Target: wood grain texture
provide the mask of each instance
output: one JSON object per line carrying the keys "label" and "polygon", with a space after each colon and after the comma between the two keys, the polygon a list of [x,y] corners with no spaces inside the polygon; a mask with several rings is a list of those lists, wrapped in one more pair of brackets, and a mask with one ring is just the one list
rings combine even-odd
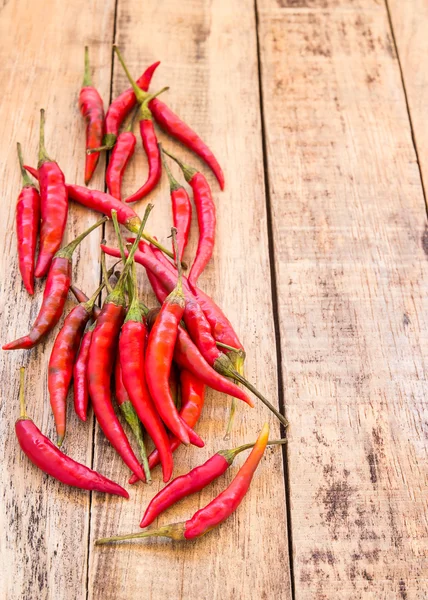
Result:
{"label": "wood grain texture", "polygon": [[[118,6],[117,41],[133,74],[139,75],[145,66],[157,59],[163,61],[153,81],[153,90],[171,85],[163,99],[209,143],[225,170],[226,191],[221,194],[215,180],[201,162],[160,133],[164,145],[205,172],[211,183],[218,211],[217,242],[213,259],[200,280],[201,286],[217,300],[236,326],[248,353],[247,374],[275,403],[277,398],[275,352],[271,299],[259,107],[254,9],[252,2],[161,2],[149,1],[140,6],[133,2],[120,0]],[[94,548],[92,540],[117,532],[137,531],[146,504],[161,487],[159,469],[153,473],[155,480],[151,488],[140,484],[131,490],[131,500],[113,509],[95,499],[92,506],[89,595],[91,599],[127,599],[138,598],[162,600],[197,599],[290,598],[287,547],[286,514],[281,452],[270,449],[254,479],[250,492],[235,515],[219,528],[194,543],[181,544],[163,540]],[[181,474],[201,463],[216,451],[254,438],[265,420],[271,422],[272,436],[280,433],[277,424],[260,404],[253,410],[239,405],[235,431],[229,443],[222,440],[231,399],[208,391],[203,416],[197,430],[207,444],[204,449],[181,449],[177,452],[175,474]],[[228,484],[242,462],[243,456],[232,470],[202,493],[179,504],[159,519],[159,524],[186,519],[207,503]],[[147,228],[167,244],[172,220],[168,184],[165,176],[161,185],[150,197],[155,206]],[[122,482],[126,470],[102,436],[96,436],[95,466],[109,465],[108,474]],[[141,148],[131,164],[125,183],[125,193],[129,194],[143,183],[146,173],[145,160]],[[127,85],[119,64],[114,62],[114,95]],[[197,229],[194,221],[187,258],[191,259],[197,244]],[[141,271],[142,289],[150,306],[154,303]],[[146,201],[135,207],[142,216]],[[178,169],[171,165],[178,178]]]}
{"label": "wood grain texture", "polygon": [[[16,142],[21,141],[26,162],[37,165],[39,114],[40,107],[46,108],[46,144],[49,155],[58,161],[68,181],[83,184],[85,129],[76,103],[83,75],[83,48],[85,43],[90,44],[94,81],[107,104],[109,98],[114,2],[95,1],[89,5],[79,0],[71,3],[16,0],[7,4],[1,10],[0,58],[3,66],[0,76],[2,93],[0,99],[1,171],[0,175],[1,203],[0,237],[1,243],[1,330],[2,344],[27,332],[39,309],[42,296],[43,282],[38,282],[34,299],[30,299],[22,284],[18,268],[15,227],[15,206],[21,183],[16,153]],[[89,493],[68,489],[39,472],[21,452],[14,436],[14,423],[19,414],[18,391],[19,366],[27,366],[27,411],[44,433],[55,439],[47,386],[47,366],[55,335],[51,334],[43,344],[29,351],[2,352],[0,358],[2,393],[0,428],[1,457],[0,548],[0,597],[6,599],[85,598],[89,515]],[[94,232],[75,254],[73,273],[76,281],[87,291],[94,290],[99,280],[98,247],[101,232]],[[63,451],[90,466],[92,450],[92,421],[84,425],[78,421],[70,407],[68,432]],[[90,211],[71,204],[66,239],[72,239],[98,218]],[[92,185],[103,186],[104,162],[102,160]]]}
{"label": "wood grain texture", "polygon": [[426,220],[424,200],[386,9],[382,2],[279,2],[258,0],[263,96],[281,336],[287,410],[290,420],[289,467],[296,599],[424,599],[427,593],[427,417],[425,357],[427,353],[426,257],[422,242]]}
{"label": "wood grain texture", "polygon": [[388,0],[388,4],[395,40],[397,47],[412,123],[414,139],[416,145],[423,182],[426,191],[428,184],[428,127],[426,116],[428,109],[428,71],[425,58],[428,51],[427,31],[428,23],[428,4],[422,0],[413,1],[405,0],[400,2],[395,0]]}

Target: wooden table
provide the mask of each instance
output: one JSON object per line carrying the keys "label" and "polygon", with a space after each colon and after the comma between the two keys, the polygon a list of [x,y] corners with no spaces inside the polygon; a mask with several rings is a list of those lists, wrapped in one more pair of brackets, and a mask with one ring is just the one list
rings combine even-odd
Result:
{"label": "wooden table", "polygon": [[[227,185],[223,194],[209,173],[218,209],[218,238],[214,257],[200,283],[225,308],[248,350],[247,376],[285,411],[291,423],[287,450],[270,449],[243,504],[228,522],[197,542],[186,544],[157,541],[94,549],[94,538],[137,529],[145,504],[162,485],[157,474],[151,489],[141,484],[132,489],[130,501],[67,489],[34,469],[17,447],[13,427],[18,411],[18,367],[26,365],[28,412],[52,439],[54,431],[47,390],[47,366],[54,335],[34,350],[1,354],[1,559],[0,598],[7,600],[62,599],[245,600],[427,599],[428,595],[427,470],[428,415],[425,373],[427,350],[427,267],[428,239],[424,185],[428,180],[428,138],[427,1],[421,0],[213,0],[209,2],[144,0],[3,1],[0,14],[1,106],[1,321],[2,343],[26,333],[41,303],[42,281],[32,302],[21,285],[16,257],[15,204],[20,185],[15,146],[21,141],[28,164],[37,164],[39,108],[47,108],[46,145],[71,182],[83,183],[84,127],[76,105],[83,72],[83,45],[89,43],[94,81],[106,104],[128,85],[111,50],[117,42],[136,77],[151,61],[162,60],[152,87],[172,86],[164,99],[207,140],[224,167]],[[176,473],[184,473],[219,449],[253,439],[266,419],[276,438],[279,427],[260,403],[253,412],[240,405],[231,442],[222,441],[230,400],[209,391],[199,433],[208,442],[203,450],[188,449],[177,452]],[[79,423],[70,405],[65,452],[125,484],[129,473],[93,422]],[[85,240],[74,258],[74,277],[84,290],[92,291],[99,280],[100,231]],[[243,458],[222,479],[159,519],[159,524],[185,519],[225,487]],[[149,229],[166,242],[171,220],[166,178],[151,199],[156,203]],[[67,240],[95,221],[98,215],[71,203]],[[131,193],[144,178],[146,166],[140,149],[127,174],[125,191]],[[161,134],[168,147],[200,168],[201,162]],[[104,189],[104,158],[91,185]],[[155,302],[141,271],[142,292],[149,303]],[[194,223],[189,255],[197,245]],[[110,223],[105,234],[113,241]]]}

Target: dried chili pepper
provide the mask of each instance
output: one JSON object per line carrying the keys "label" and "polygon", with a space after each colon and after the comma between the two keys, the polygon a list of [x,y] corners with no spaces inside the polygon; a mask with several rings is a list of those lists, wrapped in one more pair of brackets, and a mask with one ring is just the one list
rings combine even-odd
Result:
{"label": "dried chili pepper", "polygon": [[[269,426],[265,424],[248,458],[228,487],[205,507],[199,510],[188,520],[184,522],[167,525],[160,528],[137,533],[100,539],[95,542],[96,546],[113,542],[154,536],[159,537],[168,537],[175,540],[187,540],[200,537],[227,519],[238,507],[249,489],[254,473],[258,466],[263,455],[268,442]],[[220,474],[222,468],[227,469],[228,461],[225,457],[220,457],[212,466]],[[199,480],[194,481],[190,478],[189,486],[196,488]],[[203,473],[209,480],[209,474]],[[209,463],[208,468],[212,468]]]}
{"label": "dried chili pepper", "polygon": [[194,201],[196,209],[199,229],[199,241],[195,259],[192,265],[188,278],[190,285],[195,286],[199,277],[205,268],[212,256],[215,242],[216,210],[213,200],[210,187],[204,175],[195,169],[185,164],[166,150],[163,151],[174,160],[180,167],[186,180],[192,188],[194,196]]}
{"label": "dried chili pepper", "polygon": [[132,258],[142,234],[145,223],[153,205],[148,205],[135,242],[129,253],[128,259],[115,288],[108,294],[92,335],[87,368],[89,393],[97,420],[107,438],[122,458],[125,463],[139,478],[144,478],[144,474],[132,449],[112,406],[110,386],[111,373],[114,365],[115,353],[120,330],[125,316],[125,302],[124,288],[132,262]]}
{"label": "dried chili pepper", "polygon": [[45,110],[41,109],[38,173],[38,178],[40,186],[41,208],[41,223],[39,249],[39,253],[35,271],[35,276],[39,278],[44,276],[48,271],[54,255],[60,248],[67,220],[68,208],[67,190],[63,173],[57,163],[51,160],[47,154],[44,143]]}
{"label": "dried chili pepper", "polygon": [[[91,149],[99,147],[102,143],[104,130],[104,110],[102,98],[97,90],[92,84],[89,61],[89,51],[87,46],[85,46],[85,67],[83,83],[79,98],[79,108],[82,115],[86,122],[86,149]],[[91,179],[98,163],[100,155],[99,151],[91,154],[86,153],[85,166],[85,185],[87,185]]]}
{"label": "dried chili pepper", "polygon": [[17,144],[18,155],[23,184],[21,191],[18,198],[16,210],[16,224],[18,243],[18,252],[20,273],[25,287],[30,295],[34,295],[34,265],[40,219],[40,196],[38,190],[30,180],[23,166],[23,160],[22,156],[21,145]]}
{"label": "dried chili pepper", "polygon": [[[189,427],[193,428],[200,418],[204,403],[204,397],[205,385],[192,373],[183,369],[180,374],[181,393],[182,403],[180,413],[180,417],[186,422]],[[149,466],[151,470],[160,463],[160,456],[158,450],[156,449],[148,456]],[[170,449],[172,453],[181,445],[181,441],[176,437],[170,434],[169,441]],[[138,480],[133,474],[129,481],[130,485],[136,483]]]}
{"label": "dried chili pepper", "polygon": [[82,421],[86,421],[89,398],[87,375],[87,366],[90,346],[92,338],[92,334],[96,324],[94,322],[84,333],[73,369],[74,405],[75,411],[77,415]]}
{"label": "dried chili pepper", "polygon": [[[134,92],[132,88],[128,88],[113,101],[107,111],[105,122],[105,128],[104,145],[94,151],[110,150],[116,142],[121,125],[133,108],[136,106],[137,102]],[[156,69],[160,65],[160,60],[148,67],[141,77],[137,81],[137,86],[144,91],[148,90],[152,77]]]}
{"label": "dried chili pepper", "polygon": [[50,358],[48,369],[48,386],[50,397],[50,401],[55,421],[58,438],[57,445],[61,447],[66,431],[66,400],[73,372],[73,367],[80,344],[84,329],[92,314],[94,304],[104,286],[103,282],[89,300],[74,307],[65,319],[63,326],[55,339]]}
{"label": "dried chili pepper", "polygon": [[122,180],[129,161],[134,154],[136,143],[136,138],[132,130],[135,116],[135,114],[124,131],[118,135],[117,140],[114,146],[110,157],[106,174],[106,183],[110,194],[118,200],[122,200],[121,193]]}
{"label": "dried chili pepper", "polygon": [[55,327],[61,317],[71,282],[72,260],[73,252],[84,238],[96,228],[108,220],[104,217],[55,254],[47,278],[41,308],[32,328],[28,334],[18,339],[3,346],[3,350],[27,349],[31,348],[38,344],[45,335]]}
{"label": "dried chili pepper", "polygon": [[167,173],[170,186],[170,193],[172,205],[173,222],[174,226],[177,230],[177,241],[179,252],[179,260],[181,260],[185,249],[187,245],[190,229],[192,213],[192,208],[190,200],[186,190],[173,176],[165,159],[161,148],[163,165]]}
{"label": "dried chili pepper", "polygon": [[32,463],[44,472],[65,484],[83,489],[96,491],[118,495],[129,499],[129,493],[119,485],[100,474],[77,462],[64,454],[45,436],[41,432],[31,419],[26,414],[24,396],[24,377],[25,369],[21,367],[20,396],[21,414],[15,425],[15,431],[20,447]]}
{"label": "dried chili pepper", "polygon": [[[180,417],[172,399],[168,381],[179,324],[185,309],[185,299],[183,294],[181,278],[181,266],[179,262],[177,285],[164,301],[161,310],[149,335],[145,365],[146,379],[150,393],[160,416],[171,432],[185,444],[193,443],[200,445],[201,440],[184,422]],[[172,228],[172,232],[174,248],[177,248],[176,239],[176,230]]]}

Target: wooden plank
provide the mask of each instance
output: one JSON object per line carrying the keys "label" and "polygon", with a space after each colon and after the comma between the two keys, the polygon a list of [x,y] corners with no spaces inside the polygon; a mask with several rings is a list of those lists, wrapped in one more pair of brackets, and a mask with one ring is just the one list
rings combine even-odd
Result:
{"label": "wooden plank", "polygon": [[388,0],[388,5],[390,13],[395,41],[397,46],[410,113],[417,152],[425,190],[428,185],[428,125],[426,121],[426,116],[428,109],[428,72],[425,58],[428,51],[428,43],[426,33],[428,25],[428,4],[422,0],[417,0],[416,2]]}
{"label": "wooden plank", "polygon": [[426,599],[428,569],[427,554],[427,407],[423,365],[427,350],[426,258],[421,242],[426,220],[424,200],[387,13],[382,3],[341,1],[324,3],[258,0],[263,95],[282,350],[287,409],[290,420],[289,464],[292,535],[296,599]]}
{"label": "wooden plank", "polygon": [[[275,402],[277,395],[275,363],[275,345],[272,316],[258,93],[256,40],[253,4],[246,0],[230,3],[217,0],[211,3],[146,1],[143,5],[121,0],[118,5],[117,40],[132,72],[137,76],[146,65],[157,59],[163,60],[152,87],[156,90],[168,83],[172,89],[163,97],[211,146],[225,169],[226,191],[222,193],[210,175],[218,209],[217,242],[214,257],[200,283],[224,308],[236,326],[248,351],[247,374]],[[90,598],[175,600],[179,598],[290,598],[284,489],[281,452],[270,450],[255,478],[250,492],[235,515],[218,529],[194,543],[180,544],[164,540],[90,549]],[[272,436],[280,433],[277,424],[259,404],[253,411],[239,406],[236,428],[230,442],[222,441],[230,399],[208,392],[203,418],[197,430],[206,442],[204,450],[189,449],[177,451],[175,475],[185,473],[221,448],[232,447],[245,440],[253,440],[265,419],[272,423]],[[131,491],[131,500],[114,510],[95,499],[92,506],[91,540],[113,533],[137,530],[145,505],[161,487],[159,472],[155,470],[152,488],[140,484]],[[186,519],[208,502],[230,482],[242,460],[230,472],[199,495],[181,503],[159,519],[159,524]],[[161,186],[151,197],[155,206],[148,228],[167,243],[171,219],[168,185],[165,177]],[[121,482],[127,472],[101,435],[97,435],[95,466],[110,465],[109,474]],[[128,193],[136,189],[145,178],[145,161],[140,150],[131,166],[125,187]],[[199,168],[203,164],[161,134],[166,146]],[[119,66],[115,63],[113,92],[118,93],[127,85]],[[188,257],[192,258],[197,242],[197,231],[194,223]],[[141,203],[136,209],[141,216],[146,203]],[[151,305],[154,298],[145,295]]]}
{"label": "wooden plank", "polygon": [[[21,182],[16,153],[16,142],[21,141],[27,163],[37,165],[39,109],[45,107],[47,116],[46,143],[49,154],[59,161],[68,181],[83,183],[84,151],[84,127],[77,106],[77,99],[83,75],[83,48],[85,43],[90,45],[94,80],[107,105],[110,91],[111,45],[113,30],[114,2],[95,1],[89,5],[81,0],[70,3],[17,0],[4,5],[1,11],[0,57],[2,62],[0,108],[2,116],[0,126],[1,198],[0,238],[2,245],[1,260],[1,321],[2,343],[25,334],[36,315],[41,302],[43,282],[38,281],[35,298],[31,301],[21,283],[18,269],[15,227],[15,205]],[[45,343],[30,351],[2,352],[1,359],[2,402],[0,406],[1,480],[0,525],[2,532],[0,544],[0,597],[29,599],[58,598],[84,598],[86,593],[87,545],[89,518],[89,493],[68,489],[45,476],[32,465],[21,452],[14,436],[14,421],[19,415],[18,390],[18,369],[23,363],[26,367],[28,413],[46,434],[55,439],[47,387],[47,367],[54,336],[50,335]],[[75,254],[74,277],[88,291],[94,290],[99,279],[98,258],[99,232],[92,234]],[[64,444],[65,452],[90,466],[92,449],[92,422],[82,425],[69,409],[69,431]],[[72,239],[99,217],[88,210],[71,205],[66,239]],[[93,183],[96,188],[103,185],[104,160]]]}

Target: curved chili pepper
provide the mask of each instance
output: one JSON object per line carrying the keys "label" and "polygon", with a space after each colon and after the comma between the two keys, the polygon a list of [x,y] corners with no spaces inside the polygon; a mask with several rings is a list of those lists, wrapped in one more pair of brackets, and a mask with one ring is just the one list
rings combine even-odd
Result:
{"label": "curved chili pepper", "polygon": [[[160,537],[168,537],[175,540],[187,540],[200,537],[227,519],[239,506],[248,490],[255,472],[261,460],[268,442],[269,426],[265,424],[249,456],[229,486],[219,495],[206,506],[198,511],[188,521],[167,525],[160,528],[132,534],[100,539],[95,542],[96,546],[122,540],[135,539],[153,536]],[[209,468],[220,473],[222,468],[227,469],[227,458],[221,458],[213,461],[212,466],[208,460],[207,474],[202,468],[202,474],[209,479]],[[196,477],[196,481],[192,481],[192,476],[185,483],[196,488],[198,482]],[[169,485],[174,486],[174,481]]]}
{"label": "curved chili pepper", "polygon": [[[78,301],[79,303],[83,302],[87,302],[89,299],[87,295],[81,290],[76,286],[72,284],[70,287],[70,289],[75,297]],[[98,317],[101,311],[100,307],[96,305],[94,305],[93,310],[93,315],[96,319]]]}
{"label": "curved chili pepper", "polygon": [[212,256],[215,242],[216,210],[213,200],[210,187],[204,175],[193,168],[186,165],[178,159],[165,150],[163,151],[174,160],[180,167],[184,175],[186,180],[192,188],[194,196],[194,201],[196,209],[200,234],[196,256],[191,268],[188,279],[191,286],[195,286],[199,277],[205,268]]}
{"label": "curved chili pepper", "polygon": [[148,205],[136,239],[115,289],[108,294],[92,335],[87,367],[89,393],[97,420],[107,438],[122,458],[125,463],[139,478],[143,478],[144,474],[132,449],[121,425],[114,411],[111,400],[110,382],[120,330],[125,316],[125,302],[124,287],[136,248],[152,206]]}
{"label": "curved chili pepper", "polygon": [[38,278],[45,276],[55,254],[60,248],[67,220],[68,210],[67,190],[63,173],[56,162],[50,159],[46,152],[44,141],[45,112],[42,108],[40,124],[40,138],[38,172],[38,177],[40,186],[41,208],[41,223],[39,249],[39,253],[34,276]]}
{"label": "curved chili pepper", "polygon": [[90,346],[92,338],[92,334],[95,327],[95,322],[84,333],[73,369],[74,405],[75,411],[77,415],[82,421],[86,421],[87,417],[87,412],[89,397],[87,375],[87,366]]}
{"label": "curved chili pepper", "polygon": [[38,181],[39,181],[39,174],[37,169],[28,165],[24,165],[24,169]]}
{"label": "curved chili pepper", "polygon": [[170,193],[172,205],[173,222],[174,226],[177,230],[177,241],[179,252],[179,260],[181,260],[185,249],[187,245],[190,229],[192,213],[192,208],[189,196],[184,188],[173,176],[165,159],[164,160],[163,150],[161,149],[163,165],[167,173],[170,186]]}
{"label": "curved chili pepper", "polygon": [[44,472],[65,484],[83,489],[96,491],[118,495],[129,499],[129,493],[119,485],[100,474],[77,462],[64,454],[46,437],[26,414],[24,396],[24,375],[25,369],[21,367],[20,399],[21,415],[15,425],[15,431],[20,447],[32,463]]}
{"label": "curved chili pepper", "polygon": [[57,445],[61,447],[66,431],[66,400],[73,372],[73,367],[80,344],[84,329],[92,314],[94,303],[104,286],[104,282],[98,288],[92,297],[86,302],[78,304],[67,316],[61,329],[56,338],[51,354],[48,369],[48,386],[50,397],[50,401],[55,421],[58,438]]}
{"label": "curved chili pepper", "polygon": [[[193,374],[185,370],[181,370],[180,377],[182,404],[180,412],[180,416],[189,427],[193,428],[200,418],[204,403],[204,399],[205,385]],[[160,456],[158,450],[156,449],[148,456],[149,466],[151,470],[160,463]],[[170,449],[172,453],[181,446],[181,440],[170,434],[169,441]],[[135,484],[138,480],[133,474],[128,482],[131,484]]]}
{"label": "curved chili pepper", "polygon": [[23,166],[23,160],[22,155],[21,146],[18,142],[17,146],[20,168],[23,182],[23,186],[17,200],[16,217],[16,224],[18,243],[19,268],[24,285],[30,295],[34,295],[34,264],[40,218],[40,196],[38,190],[31,182]]}
{"label": "curved chili pepper", "polygon": [[76,248],[83,239],[96,228],[106,221],[104,217],[55,254],[47,278],[41,308],[31,330],[27,335],[20,338],[3,346],[3,350],[28,349],[33,347],[40,342],[43,337],[55,327],[62,315],[69,288],[71,283],[72,259],[73,253]]}
{"label": "curved chili pepper", "polygon": [[106,174],[106,182],[110,195],[122,201],[121,192],[122,181],[127,166],[134,153],[136,144],[136,137],[132,130],[136,113],[135,113],[124,131],[120,133],[114,146],[110,157]]}
{"label": "curved chili pepper", "polygon": [[[86,131],[86,149],[91,149],[99,147],[102,143],[104,130],[104,110],[102,98],[97,90],[92,84],[90,72],[89,57],[89,51],[87,46],[85,46],[85,67],[83,85],[79,97],[79,108],[81,113],[87,124]],[[100,152],[90,154],[86,153],[85,166],[85,185],[87,185],[91,179],[99,160]]]}

